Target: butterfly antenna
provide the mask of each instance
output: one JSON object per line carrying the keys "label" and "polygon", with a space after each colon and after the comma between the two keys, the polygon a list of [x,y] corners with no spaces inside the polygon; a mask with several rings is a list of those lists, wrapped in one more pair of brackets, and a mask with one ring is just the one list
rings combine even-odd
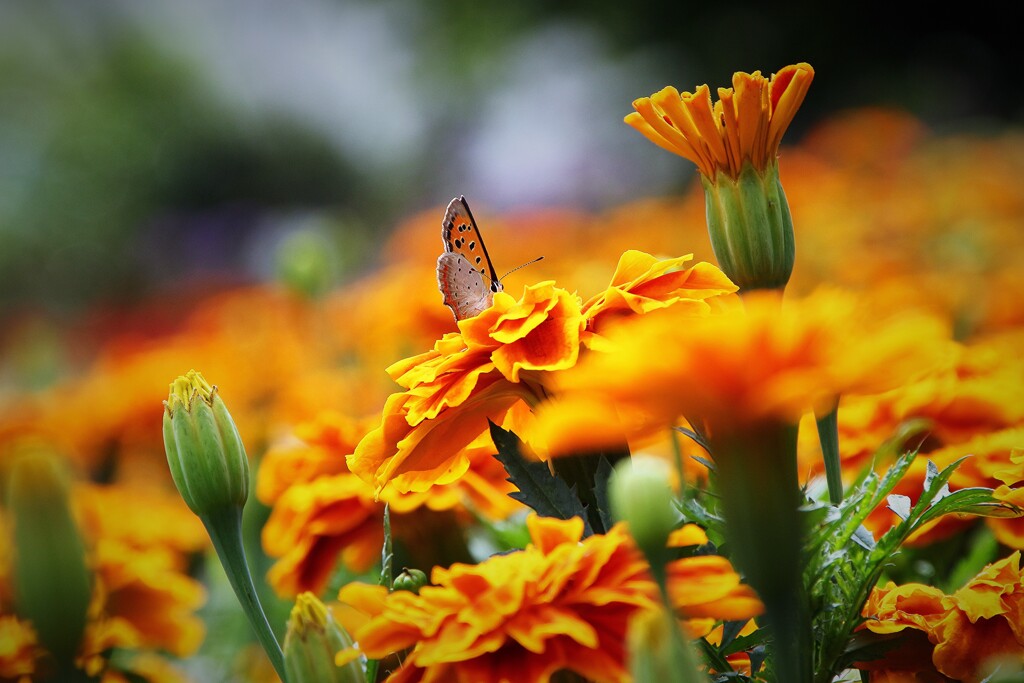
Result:
{"label": "butterfly antenna", "polygon": [[544,256],[540,256],[526,263],[520,265],[507,272],[498,279],[499,282],[509,275],[521,269],[538,262],[544,258]]}

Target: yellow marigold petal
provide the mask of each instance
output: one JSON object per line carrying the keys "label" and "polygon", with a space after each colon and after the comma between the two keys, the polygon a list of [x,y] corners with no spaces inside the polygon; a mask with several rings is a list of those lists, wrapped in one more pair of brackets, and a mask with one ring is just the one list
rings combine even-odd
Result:
{"label": "yellow marigold petal", "polygon": [[533,544],[541,553],[546,554],[563,544],[580,542],[584,530],[582,518],[574,517],[568,520],[560,520],[531,513],[525,521]]}
{"label": "yellow marigold petal", "polygon": [[792,121],[809,88],[814,72],[808,64],[802,63],[783,68],[767,80],[759,72],[734,74],[731,88],[718,88],[718,102],[712,102],[708,85],[701,85],[692,93],[679,94],[675,88],[667,87],[648,98],[639,98],[632,103],[636,113],[626,117],[625,121],[654,143],[696,163],[701,173],[714,182],[719,171],[737,179],[745,164],[750,163],[759,173],[775,162],[782,136]]}
{"label": "yellow marigold petal", "polygon": [[695,524],[688,523],[670,533],[667,545],[670,547],[681,547],[701,545],[708,543],[708,538],[705,531],[700,527]]}
{"label": "yellow marigold petal", "polygon": [[564,636],[587,648],[597,648],[599,644],[598,634],[594,626],[569,611],[544,606],[518,614],[506,628],[509,635],[525,648],[533,653],[544,653],[548,639],[556,636]]}

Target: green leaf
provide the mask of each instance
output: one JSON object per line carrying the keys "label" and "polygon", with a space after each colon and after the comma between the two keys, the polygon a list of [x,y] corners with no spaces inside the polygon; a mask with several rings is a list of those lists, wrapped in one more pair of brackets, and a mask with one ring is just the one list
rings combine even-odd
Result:
{"label": "green leaf", "polygon": [[608,458],[602,456],[599,461],[597,469],[595,473],[595,483],[594,494],[596,502],[598,514],[605,530],[611,529],[613,521],[610,511],[611,509],[608,497],[608,484],[613,468]]}
{"label": "green leaf", "polygon": [[383,516],[383,521],[384,541],[382,549],[382,566],[379,584],[385,586],[391,591],[393,580],[393,564],[394,558],[389,505],[385,504]]}
{"label": "green leaf", "polygon": [[495,457],[503,466],[508,476],[508,480],[519,490],[508,494],[514,499],[524,504],[543,516],[567,519],[577,516],[584,520],[586,535],[590,535],[592,530],[588,521],[586,511],[575,492],[561,479],[551,474],[547,464],[542,462],[530,462],[522,457],[519,446],[520,442],[516,435],[490,422],[490,432],[498,451]]}

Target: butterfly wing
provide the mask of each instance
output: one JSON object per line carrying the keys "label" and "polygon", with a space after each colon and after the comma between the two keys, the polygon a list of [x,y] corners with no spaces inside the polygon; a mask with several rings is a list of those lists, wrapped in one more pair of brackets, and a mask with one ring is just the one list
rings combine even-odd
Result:
{"label": "butterfly wing", "polygon": [[493,293],[478,270],[471,265],[462,254],[446,251],[437,260],[437,275],[439,288],[444,298],[444,303],[453,311],[456,321],[475,316],[491,306],[493,299]]}
{"label": "butterfly wing", "polygon": [[442,226],[442,236],[446,251],[461,255],[473,268],[479,272],[492,292],[502,291],[502,286],[488,254],[478,227],[464,197],[460,196],[451,200],[447,208]]}

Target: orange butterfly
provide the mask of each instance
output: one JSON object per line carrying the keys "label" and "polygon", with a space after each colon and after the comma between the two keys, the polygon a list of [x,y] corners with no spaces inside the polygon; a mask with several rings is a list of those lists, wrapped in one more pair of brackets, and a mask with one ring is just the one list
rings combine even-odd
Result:
{"label": "orange butterfly", "polygon": [[464,197],[460,196],[451,200],[447,208],[442,224],[442,235],[445,251],[439,257],[437,263],[438,286],[444,298],[444,302],[452,311],[457,321],[475,316],[490,307],[493,301],[493,294],[503,289],[486,249],[481,234]]}

